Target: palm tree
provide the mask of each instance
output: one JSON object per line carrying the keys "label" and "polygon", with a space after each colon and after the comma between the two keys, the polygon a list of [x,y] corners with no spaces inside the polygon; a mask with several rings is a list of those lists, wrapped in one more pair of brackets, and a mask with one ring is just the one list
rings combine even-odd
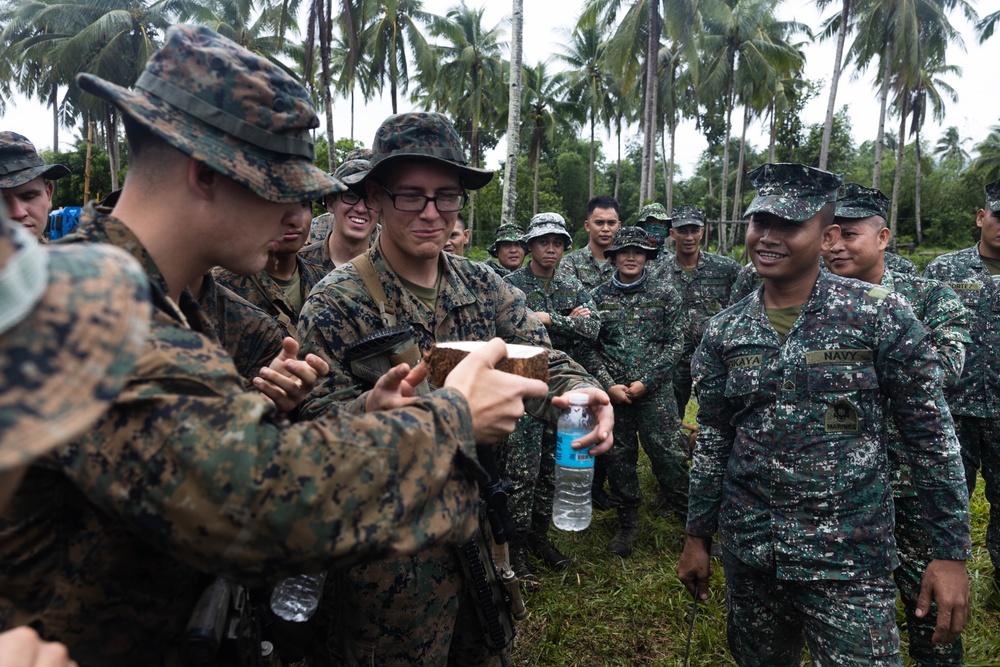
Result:
{"label": "palm tree", "polygon": [[412,52],[419,71],[430,71],[434,69],[431,53],[418,22],[428,23],[434,16],[422,10],[422,0],[373,0],[371,7],[371,23],[366,22],[359,38],[371,55],[372,68],[371,73],[374,87],[382,91],[388,79],[393,114],[398,113],[398,93],[400,88],[405,92],[409,86],[408,51]]}
{"label": "palm tree", "polygon": [[944,134],[940,137],[935,146],[934,153],[938,158],[940,162],[956,162],[960,168],[963,168],[969,160],[969,153],[962,146],[968,139],[961,139],[957,126],[951,126],[946,129]]}
{"label": "palm tree", "polygon": [[[838,35],[826,115],[821,142],[821,150],[818,165],[819,169],[826,169],[828,160],[838,86],[842,70],[844,49],[847,35],[851,28],[851,20],[852,0],[842,0],[842,6],[840,14],[836,21]],[[816,0],[817,7],[822,10],[828,6],[832,0]],[[834,23],[832,19],[826,22],[832,28]],[[821,37],[826,36],[825,30]]]}
{"label": "palm tree", "polygon": [[1000,178],[1000,125],[991,126],[989,135],[979,144],[975,148],[978,154],[977,158],[970,164],[970,171],[982,181],[987,183]]}
{"label": "palm tree", "polygon": [[522,97],[522,52],[523,18],[523,0],[513,0],[512,11],[512,36],[510,49],[508,107],[507,142],[507,157],[503,187],[503,202],[501,214],[501,224],[513,223],[517,192],[516,183],[520,153],[521,103]]}
{"label": "palm tree", "polygon": [[1000,20],[1000,10],[986,16],[975,26],[981,42],[984,42],[992,36],[996,25]]}
{"label": "palm tree", "polygon": [[533,200],[532,211],[533,215],[538,213],[538,193],[541,152],[546,145],[555,140],[558,129],[568,129],[572,112],[571,103],[562,100],[560,94],[565,73],[550,75],[545,62],[539,62],[535,66],[525,68],[523,74],[523,107],[522,114],[529,147],[529,165],[533,170]]}

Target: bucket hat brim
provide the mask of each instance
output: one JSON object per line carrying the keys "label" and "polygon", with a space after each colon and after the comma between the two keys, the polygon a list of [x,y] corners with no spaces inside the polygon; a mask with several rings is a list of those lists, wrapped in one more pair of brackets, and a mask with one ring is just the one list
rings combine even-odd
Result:
{"label": "bucket hat brim", "polygon": [[410,162],[432,162],[450,167],[458,171],[461,185],[467,190],[478,190],[484,187],[492,180],[495,175],[493,171],[465,166],[448,159],[414,151],[373,156],[371,169],[350,182],[344,181],[354,192],[360,196],[364,195],[365,183],[370,179],[378,179],[380,175],[393,165]]}
{"label": "bucket hat brim", "polygon": [[28,168],[7,174],[0,178],[0,189],[6,189],[18,187],[34,180],[40,177],[46,180],[56,180],[71,173],[69,168],[60,164],[54,164],[50,165],[45,164],[34,167]]}

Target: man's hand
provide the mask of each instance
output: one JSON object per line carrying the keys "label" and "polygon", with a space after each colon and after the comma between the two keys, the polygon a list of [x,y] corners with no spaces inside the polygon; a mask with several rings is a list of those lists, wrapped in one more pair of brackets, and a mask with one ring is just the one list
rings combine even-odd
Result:
{"label": "man's hand", "polygon": [[712,571],[710,559],[708,539],[694,536],[688,534],[680,558],[675,570],[680,580],[691,594],[702,600],[708,600],[709,581]]}
{"label": "man's hand", "polygon": [[379,379],[366,398],[365,411],[370,412],[381,410],[389,410],[404,407],[415,400],[417,386],[428,376],[430,371],[429,366],[421,360],[412,370],[407,364],[403,363],[392,368]]}
{"label": "man's hand", "polygon": [[0,633],[0,667],[77,667],[77,663],[70,659],[66,648],[63,644],[46,642],[40,639],[37,633],[34,629],[24,626]]}
{"label": "man's hand", "polygon": [[514,430],[518,419],[525,414],[524,401],[531,398],[546,398],[548,391],[547,384],[538,380],[533,380],[496,370],[495,365],[506,356],[506,345],[502,339],[495,338],[486,345],[466,356],[447,376],[444,386],[456,389],[464,395],[471,409],[476,442],[480,444],[493,444]]}
{"label": "man's hand", "polygon": [[[574,388],[569,393],[583,393],[589,396],[589,407],[597,422],[596,427],[588,434],[573,443],[573,449],[589,449],[590,456],[596,456],[604,453],[610,449],[613,443],[614,413],[609,395],[601,389],[595,387]],[[563,395],[552,399],[552,405],[558,409],[566,410],[569,406],[568,394]]]}
{"label": "man's hand", "polygon": [[591,311],[587,308],[581,305],[576,307],[568,313],[568,317],[590,317]]}
{"label": "man's hand", "polygon": [[966,562],[962,561],[935,559],[930,562],[924,574],[915,614],[922,619],[929,612],[932,601],[937,603],[937,619],[935,631],[932,637],[933,644],[947,644],[957,638],[964,628],[970,613],[970,593]]}
{"label": "man's hand", "polygon": [[552,323],[551,316],[546,312],[536,312],[535,314],[541,322],[545,327],[551,327]]}
{"label": "man's hand", "polygon": [[636,400],[641,398],[648,394],[648,391],[645,386],[641,381],[636,380],[631,383],[626,392],[631,399]]}
{"label": "man's hand", "polygon": [[608,388],[607,393],[612,404],[631,404],[632,400],[628,393],[628,389],[625,385],[617,384]]}
{"label": "man's hand", "polygon": [[287,337],[282,340],[282,351],[267,367],[261,369],[258,376],[253,379],[254,386],[275,405],[279,412],[288,413],[293,411],[311,392],[318,378],[326,376],[329,371],[329,366],[324,360],[313,354],[307,355],[304,361],[297,360],[299,346],[295,338]]}

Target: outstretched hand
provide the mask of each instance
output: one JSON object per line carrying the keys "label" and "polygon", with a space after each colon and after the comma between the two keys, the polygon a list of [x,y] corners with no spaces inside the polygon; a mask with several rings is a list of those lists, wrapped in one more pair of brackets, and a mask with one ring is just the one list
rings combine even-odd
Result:
{"label": "outstretched hand", "polygon": [[427,362],[421,361],[411,369],[408,364],[402,363],[392,368],[379,379],[367,397],[365,405],[365,411],[389,410],[403,407],[414,401],[416,396],[416,387],[428,376],[430,371]]}
{"label": "outstretched hand", "polygon": [[253,378],[253,384],[280,412],[287,413],[291,412],[309,395],[318,379],[327,375],[329,371],[329,364],[315,354],[308,354],[304,360],[297,360],[299,346],[293,337],[285,337],[282,342],[282,350],[268,366],[261,369],[257,377]]}

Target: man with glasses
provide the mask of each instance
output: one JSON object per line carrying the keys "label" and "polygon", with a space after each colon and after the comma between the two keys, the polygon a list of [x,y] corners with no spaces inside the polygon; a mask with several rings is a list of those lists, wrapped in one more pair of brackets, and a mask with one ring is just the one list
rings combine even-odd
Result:
{"label": "man with glasses", "polygon": [[[325,218],[332,217],[332,224],[325,236],[303,248],[299,254],[304,261],[320,266],[325,274],[366,251],[374,240],[377,217],[367,206],[364,198],[350,190],[338,194],[328,195],[323,202],[329,213],[314,219],[313,225]],[[346,160],[333,173],[334,177],[346,183],[360,179],[370,167],[370,151],[365,151],[366,156]]]}
{"label": "man with glasses", "polygon": [[[527,307],[524,294],[505,283],[489,268],[443,251],[460,211],[468,202],[467,189],[480,189],[492,179],[492,172],[469,167],[458,135],[450,121],[440,114],[418,112],[390,116],[378,129],[373,145],[372,167],[353,188],[364,188],[368,204],[383,220],[379,240],[365,254],[327,276],[316,287],[303,308],[298,331],[304,350],[329,360],[331,372],[303,403],[302,414],[308,418],[339,399],[347,412],[404,404],[421,389],[405,383],[396,396],[365,390],[364,382],[353,376],[347,357],[348,348],[395,325],[412,327],[412,345],[418,354],[427,352],[435,342],[501,338],[508,342],[550,347],[548,335],[539,319]],[[465,665],[498,664],[499,657],[488,652],[456,549],[444,546],[338,572],[329,664],[446,665],[451,660]],[[569,402],[560,395],[570,390],[588,393],[599,424],[595,430],[575,444],[599,455],[612,446],[613,414],[608,397],[591,377],[564,353],[549,349],[549,400],[527,405],[532,413],[550,419]],[[498,442],[476,440],[487,452],[496,454]]]}

